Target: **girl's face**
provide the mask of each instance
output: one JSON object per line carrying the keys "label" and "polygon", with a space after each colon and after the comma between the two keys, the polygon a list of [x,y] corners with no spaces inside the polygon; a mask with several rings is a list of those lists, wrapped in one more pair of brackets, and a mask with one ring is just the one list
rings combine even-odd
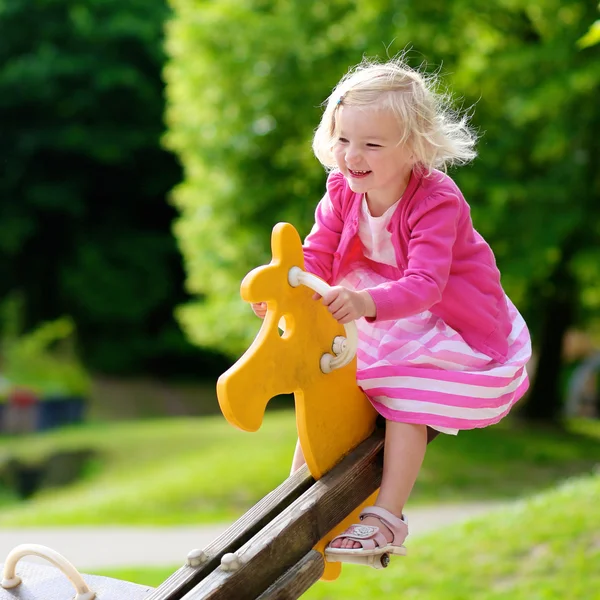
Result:
{"label": "girl's face", "polygon": [[352,190],[356,193],[366,194],[370,207],[385,209],[395,203],[401,196],[408,184],[413,165],[411,151],[403,144],[398,144],[403,134],[391,110],[341,105],[336,114],[337,136],[334,140],[333,155],[339,169],[347,180]]}

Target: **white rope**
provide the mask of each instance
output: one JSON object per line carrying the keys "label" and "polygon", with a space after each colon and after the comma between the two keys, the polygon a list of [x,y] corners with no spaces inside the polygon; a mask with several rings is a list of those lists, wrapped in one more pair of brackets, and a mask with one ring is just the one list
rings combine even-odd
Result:
{"label": "white rope", "polygon": [[[333,354],[324,354],[321,358],[320,365],[321,369],[324,373],[328,373],[335,369],[340,368],[351,362],[356,353],[358,341],[358,335],[356,325],[353,321],[344,325],[346,337],[338,336],[333,340],[332,347]],[[288,281],[292,287],[297,287],[300,285],[304,285],[312,289],[323,297],[330,289],[330,286],[316,276],[306,272],[298,267],[292,267],[288,274]]]}

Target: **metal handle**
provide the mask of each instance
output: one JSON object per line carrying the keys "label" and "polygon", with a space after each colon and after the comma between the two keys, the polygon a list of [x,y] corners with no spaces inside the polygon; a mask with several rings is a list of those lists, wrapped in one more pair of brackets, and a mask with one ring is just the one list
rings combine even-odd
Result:
{"label": "metal handle", "polygon": [[95,592],[91,591],[87,584],[74,566],[59,553],[45,546],[33,544],[23,544],[14,548],[9,554],[4,565],[3,578],[0,584],[4,589],[11,589],[17,587],[22,582],[21,578],[16,575],[16,566],[19,560],[28,555],[33,555],[38,556],[47,560],[62,571],[68,578],[74,586],[77,593],[74,600],[94,600],[96,596]]}
{"label": "metal handle", "polygon": [[[353,321],[344,325],[346,337],[338,336],[333,340],[332,349],[333,355],[327,353],[322,356],[320,362],[321,372],[328,373],[335,369],[340,368],[348,364],[354,357],[356,353],[358,341],[358,335],[356,325]],[[288,274],[288,281],[292,287],[297,287],[300,285],[304,285],[312,289],[322,296],[331,289],[329,285],[314,275],[306,272],[298,267],[292,267]]]}

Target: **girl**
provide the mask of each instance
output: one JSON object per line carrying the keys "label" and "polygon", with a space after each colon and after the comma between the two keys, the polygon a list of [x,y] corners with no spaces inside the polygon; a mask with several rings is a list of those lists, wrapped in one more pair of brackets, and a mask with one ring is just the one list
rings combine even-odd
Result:
{"label": "girl", "polygon": [[[475,138],[465,117],[459,118],[445,106],[445,99],[434,92],[432,82],[399,60],[380,64],[363,62],[344,77],[331,94],[313,142],[314,153],[330,172],[326,193],[316,209],[316,223],[304,243],[305,269],[334,286],[321,300],[340,324],[355,320],[358,328],[357,381],[386,423],[383,477],[376,505],[361,512],[361,525],[354,525],[332,541],[327,550],[328,557],[343,561],[346,554],[406,553],[402,545],[409,531],[402,512],[421,467],[428,441],[441,432],[448,434],[494,424],[504,417],[529,386],[525,367],[531,352],[529,334],[524,321],[502,289],[492,249],[473,228],[468,205],[454,181],[438,169],[475,158]],[[265,317],[266,305],[260,302],[252,307],[257,316]],[[294,457],[294,469],[304,462],[299,449]]]}

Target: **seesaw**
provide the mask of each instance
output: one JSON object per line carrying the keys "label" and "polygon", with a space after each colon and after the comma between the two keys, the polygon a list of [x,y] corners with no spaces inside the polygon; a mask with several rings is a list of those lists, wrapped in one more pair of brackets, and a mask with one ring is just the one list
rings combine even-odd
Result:
{"label": "seesaw", "polygon": [[[108,578],[79,574],[73,565],[52,550],[38,546],[21,546],[12,551],[4,565],[0,600],[91,600],[95,598],[126,600],[268,600],[297,598],[319,579],[334,581],[341,573],[341,563],[327,561],[323,551],[331,539],[357,520],[362,507],[373,503],[381,481],[383,431],[375,428],[376,412],[356,384],[356,326],[340,326],[321,303],[312,300],[313,289],[322,294],[327,284],[303,271],[304,262],[299,235],[290,224],[277,224],[272,233],[272,262],[249,273],[242,282],[241,295],[248,302],[267,301],[268,311],[257,337],[241,359],[218,379],[217,393],[221,409],[228,422],[245,431],[256,431],[260,427],[268,401],[279,394],[294,394],[298,435],[306,463],[203,550],[191,550],[184,565],[155,590]],[[352,560],[378,568],[386,567],[390,558],[386,554]],[[29,553],[44,556],[55,568],[29,563],[16,563]]]}

